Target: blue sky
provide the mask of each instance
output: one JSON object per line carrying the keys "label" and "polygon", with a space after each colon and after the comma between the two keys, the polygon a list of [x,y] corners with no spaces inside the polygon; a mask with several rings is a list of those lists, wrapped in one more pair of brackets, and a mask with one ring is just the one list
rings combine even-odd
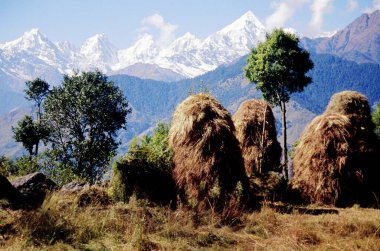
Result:
{"label": "blue sky", "polygon": [[98,33],[105,33],[113,44],[120,49],[129,47],[143,32],[148,30],[172,38],[182,35],[186,32],[190,32],[201,38],[205,37],[237,19],[250,9],[267,27],[290,27],[294,28],[303,35],[311,36],[343,28],[364,12],[370,12],[376,9],[380,9],[380,0],[229,0],[0,0],[0,42],[10,41],[19,37],[25,32],[33,28],[39,28],[43,34],[53,41],[62,41],[67,40],[79,46],[89,37]]}

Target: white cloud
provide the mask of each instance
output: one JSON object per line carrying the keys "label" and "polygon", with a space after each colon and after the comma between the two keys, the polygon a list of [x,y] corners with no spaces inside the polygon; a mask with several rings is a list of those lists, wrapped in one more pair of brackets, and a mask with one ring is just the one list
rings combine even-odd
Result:
{"label": "white cloud", "polygon": [[372,3],[372,7],[368,8],[365,9],[364,12],[369,13],[370,13],[376,10],[380,10],[380,0],[373,0]]}
{"label": "white cloud", "polygon": [[359,6],[358,2],[355,0],[348,0],[347,3],[347,9],[350,13],[351,12],[357,9]]}
{"label": "white cloud", "polygon": [[313,0],[313,2],[310,8],[311,8],[312,13],[312,17],[309,23],[309,25],[311,29],[310,31],[315,34],[316,33],[320,33],[322,30],[323,25],[324,21],[324,15],[330,11],[332,10],[332,0]]}
{"label": "white cloud", "polygon": [[165,46],[171,42],[175,37],[175,31],[177,30],[178,26],[165,21],[163,17],[162,16],[158,14],[154,14],[143,19],[142,22],[143,28],[142,26],[142,31],[150,31],[156,29],[158,32],[158,37],[156,42],[158,46]]}
{"label": "white cloud", "polygon": [[301,8],[305,3],[309,2],[309,0],[282,0],[278,1],[272,1],[271,5],[274,9],[274,11],[270,16],[266,18],[266,24],[269,29],[274,28],[283,27],[288,20],[292,18],[297,9]]}

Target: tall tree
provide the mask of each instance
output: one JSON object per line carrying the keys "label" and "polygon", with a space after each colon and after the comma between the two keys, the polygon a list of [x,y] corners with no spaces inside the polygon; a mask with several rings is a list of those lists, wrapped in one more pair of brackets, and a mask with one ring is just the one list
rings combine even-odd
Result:
{"label": "tall tree", "polygon": [[288,164],[286,118],[286,104],[290,99],[290,95],[295,92],[299,92],[303,91],[304,87],[311,83],[312,79],[305,74],[313,67],[313,63],[310,59],[309,53],[303,49],[299,47],[299,38],[294,34],[285,32],[281,29],[276,29],[271,33],[267,35],[265,41],[259,44],[256,48],[252,50],[248,58],[246,67],[244,69],[245,76],[250,81],[256,83],[256,88],[262,92],[264,98],[274,106],[279,106],[282,114],[283,153],[283,173],[288,180],[288,172],[287,168]]}
{"label": "tall tree", "polygon": [[34,155],[38,155],[38,144],[41,139],[45,139],[48,134],[47,130],[46,130],[45,126],[41,125],[39,121],[35,122],[32,118],[31,116],[26,115],[24,118],[19,121],[16,127],[12,127],[12,130],[14,134],[14,139],[18,142],[22,143],[25,149],[29,152],[29,154],[30,158],[33,154],[33,148],[35,147]]}
{"label": "tall tree", "polygon": [[26,95],[27,96],[25,96],[27,100],[34,101],[36,117],[36,121],[33,122],[35,127],[39,132],[40,138],[36,141],[35,146],[35,155],[38,155],[39,144],[41,140],[46,138],[48,136],[48,132],[44,126],[41,120],[42,114],[42,105],[44,100],[48,94],[50,90],[49,89],[50,87],[48,83],[43,80],[39,78],[34,79],[36,80],[26,82],[26,88],[24,91]]}
{"label": "tall tree", "polygon": [[37,120],[40,120],[42,115],[42,105],[43,101],[49,93],[49,89],[50,87],[48,83],[44,81],[39,78],[35,79],[36,80],[26,82],[26,84],[27,88],[25,89],[26,99],[29,100],[34,101],[36,109]]}
{"label": "tall tree", "polygon": [[112,81],[108,81],[107,77],[99,72],[85,72],[71,76],[65,75],[61,86],[54,88],[47,97],[44,103],[44,119],[49,126],[51,134],[49,138],[52,143],[54,149],[58,151],[60,160],[67,164],[72,166],[75,173],[93,182],[97,179],[101,178],[105,166],[111,158],[112,153],[116,150],[119,143],[115,139],[117,131],[126,126],[126,115],[131,112],[126,99],[121,91]]}

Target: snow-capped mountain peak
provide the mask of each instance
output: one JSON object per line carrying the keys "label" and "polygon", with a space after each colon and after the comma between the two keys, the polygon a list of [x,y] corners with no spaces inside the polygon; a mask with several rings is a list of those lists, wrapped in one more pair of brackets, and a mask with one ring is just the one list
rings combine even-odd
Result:
{"label": "snow-capped mountain peak", "polygon": [[44,50],[55,49],[55,45],[44,35],[36,28],[35,28],[24,33],[23,36],[17,39],[6,43],[2,45],[2,48],[6,54],[13,54],[22,51]]}
{"label": "snow-capped mountain peak", "polygon": [[242,31],[265,31],[266,29],[265,27],[254,14],[250,11],[248,11],[235,21],[218,32],[216,33],[222,34],[226,34],[231,32]]}
{"label": "snow-capped mountain peak", "polygon": [[118,53],[119,63],[111,68],[114,70],[119,70],[131,65],[138,63],[152,63],[152,61],[158,54],[158,49],[155,45],[155,42],[152,35],[145,33],[130,47],[128,49],[120,50]]}
{"label": "snow-capped mountain peak", "polygon": [[182,36],[173,41],[164,51],[162,55],[165,56],[173,55],[179,53],[188,52],[196,49],[200,46],[202,41],[199,39],[194,35],[188,32]]}
{"label": "snow-capped mountain peak", "polygon": [[109,65],[113,65],[118,63],[118,58],[117,49],[112,45],[108,39],[105,34],[96,34],[86,40],[80,49],[80,54],[85,58],[85,62],[83,66],[88,69],[97,68],[102,70],[107,71],[109,67]]}
{"label": "snow-capped mountain peak", "polygon": [[63,73],[70,73],[72,69],[80,71],[98,69],[108,74],[116,71],[120,72],[127,67],[132,65],[144,67],[144,63],[163,68],[185,77],[193,77],[214,69],[223,64],[227,64],[246,54],[260,41],[265,37],[266,29],[250,10],[234,22],[204,39],[200,39],[190,33],[186,33],[165,47],[159,46],[151,34],[143,34],[133,45],[126,49],[118,50],[111,44],[105,34],[97,34],[87,39],[78,50],[68,42],[53,43],[37,29],[32,29],[16,40],[0,45],[2,65],[7,65],[7,72],[12,75],[29,80],[42,74],[59,76]]}

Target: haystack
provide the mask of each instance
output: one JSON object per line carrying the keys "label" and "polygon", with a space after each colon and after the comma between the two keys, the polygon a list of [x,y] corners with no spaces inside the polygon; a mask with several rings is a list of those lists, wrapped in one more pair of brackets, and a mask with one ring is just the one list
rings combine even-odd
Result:
{"label": "haystack", "polygon": [[346,115],[350,119],[353,126],[361,127],[365,127],[365,129],[369,130],[373,130],[374,126],[371,120],[371,116],[370,107],[367,98],[362,94],[358,92],[354,91],[343,91],[333,95],[330,100],[328,105],[325,111],[325,114],[330,113],[337,113],[342,115]]}
{"label": "haystack", "polygon": [[295,151],[293,162],[293,170],[294,176],[290,185],[291,189],[299,194],[304,202],[325,204],[339,206],[350,206],[354,204],[359,204],[363,206],[374,206],[378,205],[380,186],[377,180],[380,176],[380,171],[378,166],[380,154],[380,143],[373,131],[373,126],[370,121],[370,115],[368,102],[364,95],[354,92],[342,92],[333,96],[324,114],[314,119],[305,130]]}
{"label": "haystack", "polygon": [[189,97],[182,102],[176,109],[173,115],[171,127],[169,133],[169,146],[173,151],[174,155],[173,159],[174,165],[173,176],[179,190],[182,201],[192,206],[199,207],[219,206],[228,203],[229,198],[234,197],[234,192],[238,191],[239,195],[246,193],[248,184],[238,143],[234,135],[235,129],[229,112],[214,98],[205,94],[197,94]]}
{"label": "haystack", "polygon": [[280,167],[281,147],[277,139],[277,135],[274,116],[271,108],[267,102],[263,100],[256,100],[252,99],[242,103],[233,117],[233,121],[236,129],[236,137],[239,141],[244,161],[244,164],[247,175],[250,176],[254,173],[265,173],[271,171],[275,171]]}

